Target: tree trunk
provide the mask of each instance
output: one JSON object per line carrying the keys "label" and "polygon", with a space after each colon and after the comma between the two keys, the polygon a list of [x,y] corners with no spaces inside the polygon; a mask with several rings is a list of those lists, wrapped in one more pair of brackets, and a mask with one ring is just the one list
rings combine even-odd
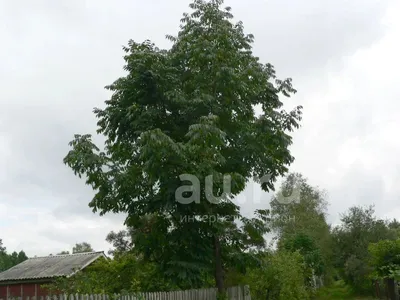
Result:
{"label": "tree trunk", "polygon": [[399,293],[398,295],[397,285],[395,280],[391,278],[388,278],[386,282],[387,282],[388,294],[390,300],[399,300]]}
{"label": "tree trunk", "polygon": [[218,236],[214,236],[214,248],[215,268],[215,280],[219,295],[223,295],[224,291],[225,291],[224,287],[223,268],[222,263],[221,250],[220,241]]}

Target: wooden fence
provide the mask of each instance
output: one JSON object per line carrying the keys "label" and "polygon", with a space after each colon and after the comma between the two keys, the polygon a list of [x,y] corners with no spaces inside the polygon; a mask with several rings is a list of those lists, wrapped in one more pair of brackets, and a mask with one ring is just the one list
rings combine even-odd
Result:
{"label": "wooden fence", "polygon": [[[198,289],[181,291],[161,292],[139,293],[132,295],[78,295],[80,294],[72,295],[56,295],[41,297],[9,297],[0,300],[216,300],[217,291],[214,287],[209,289]],[[227,300],[251,300],[250,291],[248,286],[239,286],[235,287],[231,287],[227,289]]]}

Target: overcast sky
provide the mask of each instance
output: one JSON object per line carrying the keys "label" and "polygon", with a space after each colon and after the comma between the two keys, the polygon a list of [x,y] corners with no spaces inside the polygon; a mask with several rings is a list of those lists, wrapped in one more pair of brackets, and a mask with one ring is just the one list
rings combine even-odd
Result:
{"label": "overcast sky", "polygon": [[[108,250],[109,246],[104,240],[108,231],[122,228],[123,217],[118,215],[101,217],[92,213],[87,205],[93,194],[61,161],[68,151],[68,143],[75,133],[93,133],[96,128],[92,108],[101,105],[110,95],[102,88],[123,74],[122,46],[131,38],[139,42],[149,38],[162,48],[170,46],[163,36],[176,33],[182,12],[188,11],[189,0],[160,1],[118,0],[111,1],[99,0],[0,0],[0,59],[0,237],[9,251],[24,249],[29,256],[53,254],[62,250],[70,250],[75,242],[88,241],[97,250]],[[225,3],[233,8],[235,18],[243,21],[246,31],[255,35],[254,51],[263,61],[272,63],[281,77],[292,77],[299,93],[288,102],[289,106],[304,105],[304,117],[301,129],[296,133],[292,150],[296,160],[290,170],[303,173],[311,183],[326,189],[329,195],[329,222],[337,222],[339,214],[351,205],[375,203],[378,214],[383,217],[400,217],[400,167],[400,141],[397,137],[400,107],[399,77],[397,73],[400,68],[400,3],[395,0],[232,0]],[[268,197],[255,193],[253,200],[248,196],[242,207],[245,212],[267,205]]]}

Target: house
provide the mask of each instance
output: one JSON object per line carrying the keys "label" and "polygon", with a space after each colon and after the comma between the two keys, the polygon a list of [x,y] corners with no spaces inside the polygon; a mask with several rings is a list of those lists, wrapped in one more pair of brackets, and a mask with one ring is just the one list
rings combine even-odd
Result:
{"label": "house", "polygon": [[8,297],[36,297],[48,295],[47,291],[40,287],[41,285],[51,283],[56,277],[69,277],[82,270],[100,258],[106,258],[103,252],[90,252],[88,253],[83,253],[67,255],[59,255],[43,257],[37,257],[31,258],[1,273],[0,274],[0,299],[4,299]]}

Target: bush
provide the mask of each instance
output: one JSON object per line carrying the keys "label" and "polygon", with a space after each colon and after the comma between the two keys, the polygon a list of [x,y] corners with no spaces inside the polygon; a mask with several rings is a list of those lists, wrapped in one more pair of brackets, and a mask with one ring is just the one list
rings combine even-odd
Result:
{"label": "bush", "polygon": [[257,300],[273,299],[282,300],[303,300],[310,299],[311,294],[306,285],[307,272],[302,255],[298,252],[279,251],[279,252],[267,254],[263,260],[260,267],[249,272],[248,277],[248,282],[252,295],[252,299]]}
{"label": "bush", "polygon": [[371,277],[370,279],[372,269],[368,266],[368,262],[364,259],[360,259],[355,256],[350,256],[350,258],[346,261],[344,270],[345,274],[344,278],[346,282],[351,285],[354,290],[357,294],[367,295],[371,295],[373,292],[373,287]]}

